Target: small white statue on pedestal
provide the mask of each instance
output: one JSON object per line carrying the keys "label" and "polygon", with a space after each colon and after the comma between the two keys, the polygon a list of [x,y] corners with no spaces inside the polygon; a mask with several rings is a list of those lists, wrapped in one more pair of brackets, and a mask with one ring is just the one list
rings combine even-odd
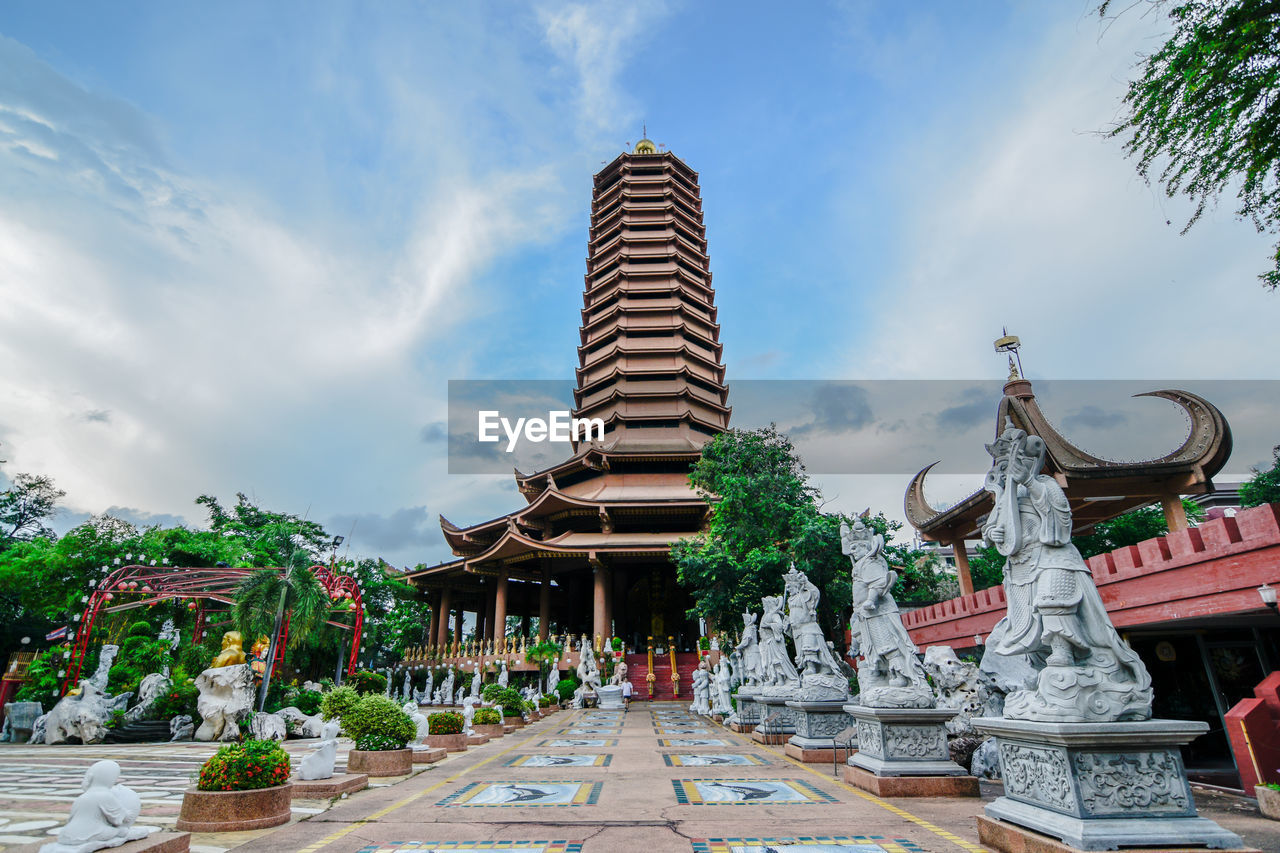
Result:
{"label": "small white statue on pedestal", "polygon": [[146,837],[152,829],[145,827],[133,827],[140,812],[140,798],[134,791],[117,783],[120,775],[120,767],[114,760],[102,760],[95,763],[86,771],[82,784],[82,793],[72,804],[67,824],[59,832],[56,840],[40,847],[40,853],[90,853]]}
{"label": "small white statue on pedestal", "polygon": [[463,702],[464,732],[468,737],[474,734],[472,726],[476,707],[482,700],[477,696],[467,696]]}
{"label": "small white statue on pedestal", "polygon": [[499,662],[500,668],[497,678],[497,684],[504,688],[509,686],[509,674],[507,668],[507,663],[505,659],[501,659]]}
{"label": "small white statue on pedestal", "polygon": [[321,741],[313,747],[313,751],[302,758],[299,770],[299,778],[303,780],[318,780],[331,778],[334,774],[334,767],[336,758],[337,740],[340,726],[338,720],[330,720],[324,724],[321,734]]}

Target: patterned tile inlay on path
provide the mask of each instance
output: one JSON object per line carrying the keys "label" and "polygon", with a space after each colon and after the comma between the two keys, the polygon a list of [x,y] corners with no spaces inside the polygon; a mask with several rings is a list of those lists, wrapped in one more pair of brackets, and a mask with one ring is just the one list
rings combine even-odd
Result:
{"label": "patterned tile inlay on path", "polygon": [[678,804],[684,805],[743,804],[807,804],[836,803],[836,799],[803,780],[707,779],[672,780]]}
{"label": "patterned tile inlay on path", "polygon": [[724,754],[663,754],[664,761],[667,766],[768,766],[768,762],[754,755],[742,754],[722,753]]}
{"label": "patterned tile inlay on path", "polygon": [[505,853],[580,853],[583,843],[561,840],[529,840],[527,841],[498,841],[466,842],[462,841],[432,842],[415,841],[378,844],[362,848],[358,853],[422,853],[434,853],[434,851],[449,851],[449,853],[488,853],[492,851],[505,851]]}
{"label": "patterned tile inlay on path", "polygon": [[565,781],[524,781],[520,782],[478,782],[469,784],[436,804],[437,806],[460,807],[534,807],[594,805],[598,800],[603,783],[599,782]]}
{"label": "patterned tile inlay on path", "polygon": [[585,754],[551,755],[526,754],[513,756],[505,762],[503,766],[516,767],[595,767],[608,766],[612,758],[611,754]]}
{"label": "patterned tile inlay on path", "polygon": [[786,850],[798,853],[915,853],[922,850],[918,845],[903,839],[890,840],[875,836],[818,836],[793,838],[713,838],[692,840],[692,853],[781,853]]}

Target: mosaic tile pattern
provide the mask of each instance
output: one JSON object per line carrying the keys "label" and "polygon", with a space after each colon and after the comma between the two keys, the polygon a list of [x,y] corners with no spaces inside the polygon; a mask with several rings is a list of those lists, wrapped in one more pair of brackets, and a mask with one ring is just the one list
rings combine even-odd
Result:
{"label": "mosaic tile pattern", "polygon": [[676,738],[672,739],[659,739],[658,744],[665,747],[684,747],[707,746],[728,746],[728,742],[722,739],[706,738]]}
{"label": "mosaic tile pattern", "polygon": [[593,805],[598,802],[603,783],[599,782],[565,781],[529,781],[525,782],[481,782],[471,783],[437,803],[436,806],[459,807],[533,807]]}
{"label": "mosaic tile pattern", "polygon": [[680,726],[669,726],[659,725],[654,728],[654,732],[658,734],[699,735],[708,735],[712,734],[712,730],[702,727]]}
{"label": "mosaic tile pattern", "polygon": [[905,839],[888,839],[878,836],[823,836],[807,837],[803,836],[794,838],[712,838],[691,840],[692,853],[770,853],[774,851],[794,851],[798,853],[916,853],[923,848]]}
{"label": "mosaic tile pattern", "polygon": [[838,802],[836,799],[803,780],[700,779],[672,780],[678,804],[684,805],[821,804]]}
{"label": "mosaic tile pattern", "polygon": [[612,754],[584,754],[550,755],[526,754],[513,756],[505,761],[504,766],[515,767],[578,767],[589,766],[600,767],[610,765]]}
{"label": "mosaic tile pattern", "polygon": [[620,728],[594,728],[576,727],[562,730],[558,733],[573,737],[584,736],[607,735],[613,735],[620,734]]}
{"label": "mosaic tile pattern", "polygon": [[722,754],[664,754],[663,758],[666,766],[766,766],[770,763],[752,754],[739,754],[726,753]]}
{"label": "mosaic tile pattern", "polygon": [[583,843],[563,840],[528,840],[526,841],[499,841],[467,842],[463,841],[433,842],[415,841],[378,844],[362,848],[359,853],[429,853],[433,851],[451,851],[451,853],[480,853],[480,851],[506,851],[506,853],[580,853]]}
{"label": "mosaic tile pattern", "polygon": [[614,739],[570,738],[558,738],[539,742],[536,746],[547,747],[571,747],[575,748],[584,747],[590,748],[603,747],[612,747],[617,745],[618,741]]}

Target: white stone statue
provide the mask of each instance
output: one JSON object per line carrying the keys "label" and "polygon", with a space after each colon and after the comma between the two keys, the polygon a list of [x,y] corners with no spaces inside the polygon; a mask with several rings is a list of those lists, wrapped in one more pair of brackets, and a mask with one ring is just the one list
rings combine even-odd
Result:
{"label": "white stone statue", "polygon": [[713,682],[714,686],[711,713],[727,716],[733,712],[732,699],[732,671],[727,658],[722,657],[713,672]]}
{"label": "white stone statue", "polygon": [[412,670],[406,668],[401,693],[403,701],[409,701],[412,696]]}
{"label": "white stone statue", "polygon": [[787,625],[783,614],[784,596],[766,596],[762,601],[764,612],[759,625],[759,641],[761,693],[784,695],[794,694],[800,687],[800,677],[787,650],[786,638]]}
{"label": "white stone statue", "polygon": [[42,717],[42,706],[37,702],[11,702],[4,705],[4,721],[3,726],[0,730],[0,742],[18,742],[26,733],[27,737],[33,728],[36,719]]}
{"label": "white stone statue", "polygon": [[168,642],[170,653],[165,659],[161,674],[168,678],[170,675],[170,668],[169,661],[176,650],[180,641],[180,634],[175,624],[174,620],[170,618],[165,620],[158,635],[159,640]]}
{"label": "white stone statue", "polygon": [[463,701],[464,733],[469,737],[474,734],[473,725],[473,721],[476,708],[482,701],[479,696],[467,696]]}
{"label": "white stone statue", "polygon": [[144,838],[149,834],[151,828],[134,826],[141,809],[140,797],[129,788],[119,784],[120,766],[113,760],[100,760],[91,765],[86,772],[81,786],[83,793],[72,802],[68,823],[60,829],[54,842],[47,843],[40,848],[40,853],[90,853]]}
{"label": "white stone statue", "polygon": [[500,659],[499,664],[500,669],[497,678],[497,684],[504,688],[509,686],[509,675],[507,667],[507,663],[505,659]]}
{"label": "white stone statue", "polygon": [[932,682],[937,708],[959,711],[957,716],[946,722],[948,732],[953,735],[973,733],[971,721],[972,717],[998,717],[1003,715],[1003,695],[995,686],[991,677],[980,671],[977,664],[961,661],[950,646],[929,646],[925,652],[923,665]]}
{"label": "white stone statue", "polygon": [[610,684],[619,686],[627,679],[628,667],[624,659],[619,659],[615,668],[614,673],[610,680]]}
{"label": "white stone statue", "polygon": [[556,695],[556,687],[559,681],[559,670],[553,665],[548,672],[545,693],[551,695]]}
{"label": "white stone statue", "polygon": [[453,704],[458,706],[462,705],[463,701],[467,694],[467,687],[465,684],[459,686]]}
{"label": "white stone statue", "polygon": [[313,780],[330,779],[334,774],[338,737],[340,726],[339,721],[335,719],[325,723],[320,734],[321,740],[301,760],[298,773],[300,779],[309,781]]}
{"label": "white stone statue", "polygon": [[903,625],[898,607],[891,593],[898,574],[890,568],[883,554],[884,538],[858,519],[852,526],[841,523],[842,552],[851,558],[853,615],[851,625],[855,654],[861,656],[857,667],[860,705],[879,708],[933,708],[934,699],[923,668],[917,657],[917,649]]}
{"label": "white stone statue", "polygon": [[437,706],[443,704],[442,695],[443,685],[436,688],[432,694],[430,705]]}
{"label": "white stone statue", "polygon": [[848,679],[843,675],[841,668],[823,634],[817,616],[820,594],[816,586],[793,565],[785,575],[785,599],[788,609],[788,633],[792,636],[796,650],[795,664],[800,674],[801,687],[797,697],[804,701],[845,700],[849,695]]}
{"label": "white stone statue", "polygon": [[483,675],[480,667],[478,663],[471,679],[469,696],[478,697],[481,695],[481,689],[483,681]]}
{"label": "white stone statue", "polygon": [[427,671],[426,681],[423,692],[423,699],[419,700],[419,704],[424,704],[424,701],[430,701],[433,696],[434,680],[434,671],[429,667]]}
{"label": "white stone statue", "polygon": [[455,673],[452,667],[446,669],[446,674],[441,684],[441,704],[446,705],[452,701],[454,696]]}
{"label": "white stone statue", "polygon": [[[101,743],[108,731],[106,724],[115,709],[115,700],[101,691],[93,681],[80,681],[79,694],[69,694],[58,701],[52,710],[36,723],[43,728],[42,742],[49,744],[61,743],[72,737],[78,738],[83,744]],[[37,742],[35,729],[33,728],[32,742]],[[126,699],[132,694],[122,694]]]}
{"label": "white stone statue", "polygon": [[192,719],[190,715],[176,715],[170,721],[170,731],[171,737],[170,742],[185,741],[192,740],[195,728]]}
{"label": "white stone statue", "polygon": [[995,505],[982,527],[983,538],[1007,558],[1004,585],[1008,607],[993,653],[1003,656],[1027,656],[1039,672],[1036,684],[1006,696],[1004,717],[1011,719],[1063,722],[1102,722],[1144,720],[1151,718],[1151,679],[1142,661],[1117,634],[1101,600],[1088,567],[1071,541],[1072,517],[1068,499],[1053,477],[1041,473],[1046,451],[1043,440],[1010,425],[987,449],[993,460],[983,487],[993,495]]}
{"label": "white stone statue", "polygon": [[391,697],[394,689],[393,682],[393,677],[394,673],[393,669],[389,668],[384,670],[386,683],[385,686],[385,695],[388,699]]}
{"label": "white stone statue", "polygon": [[195,739],[199,741],[236,741],[240,735],[238,721],[252,712],[255,690],[255,679],[249,663],[205,669],[194,681],[199,691],[197,709],[203,720],[195,734]]}
{"label": "white stone statue", "polygon": [[584,641],[581,645],[581,659],[577,669],[577,674],[581,683],[575,691],[574,708],[581,708],[585,706],[585,695],[594,694],[601,686],[601,677],[590,642]]}
{"label": "white stone statue", "polygon": [[429,735],[429,727],[427,715],[422,713],[415,702],[411,701],[405,703],[402,709],[413,721],[417,729],[417,738],[421,740]]}
{"label": "white stone statue", "polygon": [[144,718],[157,698],[169,689],[171,683],[166,674],[153,673],[146,676],[141,680],[138,691],[138,703],[126,712],[125,718],[127,722],[136,722]]}
{"label": "white stone statue", "polygon": [[704,657],[693,672],[692,677],[693,700],[689,711],[702,715],[711,714],[710,698],[711,694],[711,679],[708,662]]}
{"label": "white stone statue", "polygon": [[761,684],[761,660],[758,642],[759,638],[756,614],[746,611],[743,615],[744,627],[742,636],[735,649],[735,654],[739,654],[742,662],[741,671],[742,683],[752,687]]}
{"label": "white stone statue", "polygon": [[262,740],[283,741],[287,739],[288,732],[285,720],[281,717],[273,713],[257,712],[251,717],[249,725],[249,732],[252,738]]}

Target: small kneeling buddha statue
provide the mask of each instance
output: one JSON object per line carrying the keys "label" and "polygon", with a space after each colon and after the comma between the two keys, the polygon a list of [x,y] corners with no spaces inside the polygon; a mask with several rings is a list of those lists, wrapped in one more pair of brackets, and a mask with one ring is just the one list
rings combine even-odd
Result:
{"label": "small kneeling buddha statue", "polygon": [[68,823],[59,831],[55,841],[41,846],[41,853],[86,853],[116,846],[148,836],[150,829],[145,827],[135,827],[134,823],[140,813],[140,798],[134,791],[118,783],[121,767],[113,760],[99,760],[87,770],[82,783],[82,794],[72,802]]}
{"label": "small kneeling buddha statue", "polygon": [[217,668],[237,665],[245,663],[246,658],[242,647],[243,639],[242,635],[236,631],[229,631],[224,634],[222,641],[222,650],[212,663],[211,668]]}

